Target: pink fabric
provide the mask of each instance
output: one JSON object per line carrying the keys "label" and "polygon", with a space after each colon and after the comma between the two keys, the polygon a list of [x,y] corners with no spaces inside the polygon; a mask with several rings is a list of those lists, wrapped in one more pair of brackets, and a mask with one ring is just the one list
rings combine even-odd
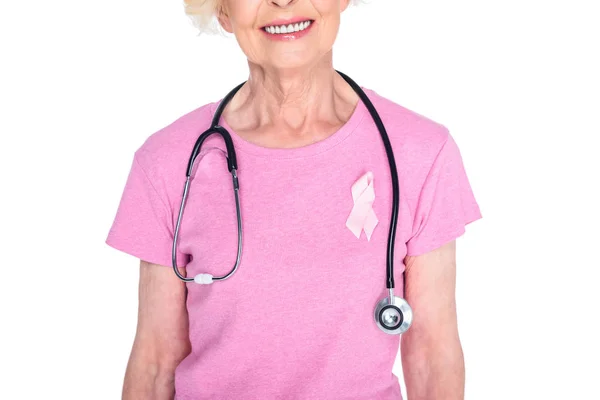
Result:
{"label": "pink fabric", "polygon": [[[324,140],[298,149],[264,148],[241,139],[221,118],[221,124],[231,132],[237,151],[244,237],[241,264],[231,279],[209,285],[188,284],[187,304],[192,351],[175,370],[176,399],[401,400],[399,378],[391,372],[399,349],[400,336],[380,332],[372,316],[377,302],[385,296],[386,249],[391,209],[391,183],[388,163],[379,133],[364,104],[360,102],[351,117],[338,131]],[[378,110],[385,125],[395,153],[400,183],[400,205],[395,254],[396,293],[402,295],[404,256],[426,253],[464,234],[465,225],[482,217],[470,186],[456,142],[444,126],[363,88]],[[136,152],[120,204],[106,241],[108,245],[144,260],[171,268],[172,238],[190,152],[198,135],[208,127],[218,102],[212,102],[190,112],[150,136]],[[178,265],[186,267],[188,277],[204,272],[218,276],[228,273],[235,262],[237,243],[235,203],[221,137],[214,135],[206,141],[196,163],[179,239]],[[356,203],[350,192],[353,184],[370,171],[375,197],[371,208],[378,221],[369,239],[354,234],[345,224]]]}

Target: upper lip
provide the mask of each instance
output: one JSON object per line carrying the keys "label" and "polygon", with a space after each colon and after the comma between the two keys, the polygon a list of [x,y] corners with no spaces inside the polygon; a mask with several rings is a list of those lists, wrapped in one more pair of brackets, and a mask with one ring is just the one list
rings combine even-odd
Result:
{"label": "upper lip", "polygon": [[287,25],[305,21],[312,21],[312,19],[304,17],[294,17],[296,18],[284,19],[278,19],[274,20],[267,24],[262,27],[272,26]]}

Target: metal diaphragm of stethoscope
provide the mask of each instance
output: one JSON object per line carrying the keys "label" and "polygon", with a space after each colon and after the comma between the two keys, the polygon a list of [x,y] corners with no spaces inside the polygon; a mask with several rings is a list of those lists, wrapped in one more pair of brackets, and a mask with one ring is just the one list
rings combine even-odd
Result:
{"label": "metal diaphragm of stethoscope", "polygon": [[[185,184],[175,230],[172,249],[172,263],[175,273],[182,281],[189,282],[193,281],[199,284],[210,284],[216,281],[223,281],[232,276],[239,266],[242,252],[242,223],[239,198],[239,184],[237,174],[237,161],[234,146],[229,132],[219,124],[222,112],[227,104],[235,94],[246,82],[243,82],[226,95],[219,105],[211,122],[211,127],[202,133],[196,141],[188,163]],[[228,170],[231,174],[235,199],[237,219],[238,241],[237,258],[234,266],[230,272],[225,275],[216,277],[206,273],[201,273],[192,278],[188,278],[181,275],[176,265],[176,257],[177,241],[182,217],[189,189],[191,176],[194,162],[200,151],[203,142],[211,135],[216,133],[221,135],[226,145]],[[401,334],[408,330],[413,320],[413,311],[406,300],[394,294],[394,286],[393,267],[395,234],[397,224],[399,204],[399,183],[395,160],[390,141],[384,126],[376,110],[370,100],[361,88],[348,76],[336,70],[359,96],[368,109],[379,131],[384,144],[391,172],[393,198],[391,220],[388,238],[387,252],[386,285],[390,294],[378,302],[374,312],[375,322],[382,331],[389,334]]]}

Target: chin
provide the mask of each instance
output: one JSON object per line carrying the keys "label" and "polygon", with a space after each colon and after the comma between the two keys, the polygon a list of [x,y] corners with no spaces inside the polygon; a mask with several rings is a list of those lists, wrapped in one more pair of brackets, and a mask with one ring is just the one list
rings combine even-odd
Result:
{"label": "chin", "polygon": [[320,57],[315,54],[305,54],[301,56],[292,54],[285,54],[280,56],[275,59],[269,60],[263,65],[267,65],[273,68],[282,70],[287,69],[291,70],[298,69],[308,69],[319,62]]}

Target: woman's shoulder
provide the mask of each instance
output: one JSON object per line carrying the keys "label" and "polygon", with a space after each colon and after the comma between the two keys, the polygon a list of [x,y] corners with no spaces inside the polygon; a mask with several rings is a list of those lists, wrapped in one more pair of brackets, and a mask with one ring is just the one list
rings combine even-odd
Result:
{"label": "woman's shoulder", "polygon": [[194,109],[178,117],[163,127],[152,133],[145,139],[137,150],[159,158],[162,158],[170,156],[177,157],[185,153],[189,153],[195,141],[202,132],[208,128],[212,117],[212,107],[215,102],[209,102]]}
{"label": "woman's shoulder", "polygon": [[[375,90],[366,88],[365,91],[378,112],[387,130],[388,126],[394,130],[401,130],[405,139],[409,139],[424,140],[429,142],[434,141],[445,141],[448,133],[448,129],[444,124],[393,100],[378,93]],[[397,134],[399,132],[390,132]]]}
{"label": "woman's shoulder", "polygon": [[398,153],[401,158],[410,165],[426,168],[431,165],[433,161],[450,137],[449,129],[442,123],[380,94],[371,89],[364,89],[381,118],[395,153]]}
{"label": "woman's shoulder", "polygon": [[134,159],[154,187],[163,197],[164,201],[174,205],[181,190],[180,186],[184,179],[191,151],[197,139],[209,126],[212,118],[213,108],[217,102],[209,102],[181,115],[145,138],[134,154]]}

